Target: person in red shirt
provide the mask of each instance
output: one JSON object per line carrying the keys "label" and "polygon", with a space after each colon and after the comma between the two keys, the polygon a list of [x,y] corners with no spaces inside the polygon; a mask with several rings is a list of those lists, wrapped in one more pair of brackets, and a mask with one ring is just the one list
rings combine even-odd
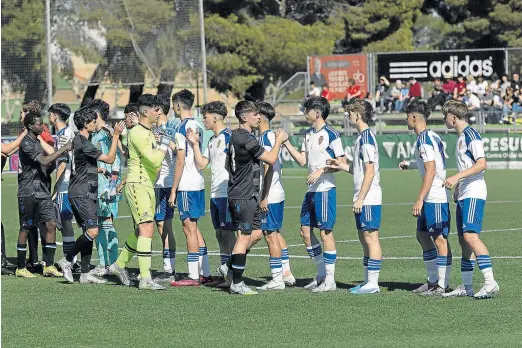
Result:
{"label": "person in red shirt", "polygon": [[449,95],[453,94],[454,91],[456,86],[456,82],[450,77],[446,79],[442,86],[443,90],[443,92],[449,96]]}
{"label": "person in red shirt", "polygon": [[421,84],[417,81],[416,81],[414,77],[410,77],[409,80],[410,87],[408,96],[410,100],[410,101],[415,98],[421,98],[422,96]]}
{"label": "person in red shirt", "polygon": [[349,80],[349,84],[347,90],[347,94],[345,99],[349,102],[351,99],[356,98],[362,99],[362,94],[359,84],[358,86],[353,78]]}
{"label": "person in red shirt", "polygon": [[322,89],[321,96],[322,97],[323,97],[329,101],[331,101],[333,97],[329,90],[328,84],[324,84]]}
{"label": "person in red shirt", "polygon": [[458,100],[462,100],[466,93],[466,83],[464,80],[464,76],[460,75],[458,76],[458,80],[453,93],[454,99]]}

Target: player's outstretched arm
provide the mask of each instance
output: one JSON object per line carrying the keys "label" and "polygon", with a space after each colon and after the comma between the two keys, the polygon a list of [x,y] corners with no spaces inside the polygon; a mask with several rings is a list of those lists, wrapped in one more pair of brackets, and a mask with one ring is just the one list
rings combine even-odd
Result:
{"label": "player's outstretched arm", "polygon": [[6,155],[10,155],[13,152],[19,147],[22,140],[25,136],[27,133],[27,129],[25,129],[14,141],[6,144],[2,143],[1,146],[1,150],[2,154]]}
{"label": "player's outstretched arm", "polygon": [[204,157],[200,149],[200,137],[198,133],[193,131],[191,130],[193,129],[188,129],[187,134],[187,139],[192,145],[193,150],[194,154],[195,163],[198,169],[201,170],[205,169],[209,163],[209,158]]}
{"label": "player's outstretched arm", "polygon": [[276,134],[276,138],[275,143],[273,147],[270,151],[265,151],[258,159],[268,164],[273,165],[277,161],[282,143],[283,143],[288,140],[288,135],[284,130],[280,129]]}
{"label": "player's outstretched arm", "polygon": [[418,169],[418,166],[416,161],[403,161],[399,163],[399,168],[401,171],[406,170],[411,170]]}
{"label": "player's outstretched arm", "polygon": [[41,145],[43,150],[46,155],[50,155],[54,153],[55,152],[54,147],[46,143],[44,139],[40,136],[38,136],[38,139]]}
{"label": "player's outstretched arm", "polygon": [[306,153],[304,152],[300,152],[291,144],[289,140],[288,140],[283,143],[283,144],[286,148],[290,154],[293,159],[302,167],[306,165],[307,164]]}
{"label": "player's outstretched arm", "polygon": [[[64,153],[71,150],[72,148],[72,142],[70,141],[67,143],[61,148],[52,154],[46,156],[44,155],[40,155],[34,159],[43,166],[47,166],[46,167],[55,162],[57,158],[58,158]],[[23,143],[20,145],[23,146]]]}
{"label": "player's outstretched arm", "polygon": [[124,121],[120,121],[114,128],[114,132],[112,136],[112,142],[108,154],[103,154],[98,157],[98,161],[100,161],[109,164],[113,164],[116,158],[116,155],[118,147],[119,137],[125,128],[125,123]]}
{"label": "player's outstretched arm", "polygon": [[344,162],[340,159],[328,159],[326,162],[328,170],[329,169],[333,169],[339,171],[339,170],[349,172],[347,173],[353,174],[353,169],[351,165],[350,167],[350,164]]}

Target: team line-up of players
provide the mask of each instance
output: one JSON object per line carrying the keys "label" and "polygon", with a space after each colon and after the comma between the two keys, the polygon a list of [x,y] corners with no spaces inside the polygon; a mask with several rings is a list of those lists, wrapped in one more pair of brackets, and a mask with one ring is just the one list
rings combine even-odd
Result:
{"label": "team line-up of players", "polygon": [[[247,254],[252,246],[264,237],[270,254],[269,263],[272,279],[256,290],[281,290],[296,283],[290,269],[288,247],[280,231],[283,223],[285,194],[282,183],[281,146],[285,147],[297,163],[308,168],[307,189],[301,209],[301,234],[308,253],[317,268],[316,276],[305,288],[317,293],[336,290],[335,269],[337,255],[333,231],[336,219],[336,196],[335,173],[342,170],[354,175],[353,213],[363,251],[364,281],[348,291],[353,294],[374,294],[380,292],[379,283],[382,255],[379,239],[382,199],[380,183],[378,143],[368,125],[373,115],[373,107],[365,100],[354,100],[346,106],[348,121],[360,133],[354,144],[353,163],[347,163],[339,133],[325,123],[331,108],[325,97],[310,97],[304,101],[305,117],[311,128],[306,132],[300,149],[294,148],[284,131],[272,132],[269,124],[275,116],[274,108],[266,102],[239,101],[234,110],[240,127],[232,131],[224,127],[227,105],[216,101],[205,104],[202,109],[204,127],[214,133],[203,153],[202,148],[202,126],[191,116],[195,96],[186,89],[172,95],[173,116],[168,117],[172,101],[166,96],[145,94],[125,109],[126,119],[112,128],[107,125],[108,105],[99,99],[75,112],[73,121],[80,132],[75,136],[66,124],[70,110],[63,104],[55,104],[49,109],[51,121],[58,131],[55,152],[39,140],[44,129],[39,113],[28,112],[23,119],[28,134],[19,138],[20,150],[19,198],[20,226],[17,277],[35,277],[25,267],[27,237],[36,226],[45,224],[44,276],[63,276],[72,283],[76,255],[81,254],[80,283],[105,283],[104,275],[112,274],[127,287],[133,283],[126,269],[128,262],[137,254],[140,272],[138,277],[140,289],[161,290],[166,282],[173,286],[195,286],[204,285],[230,288],[230,292],[243,295],[258,294],[243,282]],[[489,298],[498,293],[499,287],[494,279],[490,256],[480,236],[487,192],[484,176],[486,161],[480,134],[467,123],[468,111],[466,105],[458,101],[448,101],[443,108],[446,126],[457,131],[458,139],[455,151],[458,173],[447,178],[444,150],[440,137],[426,126],[431,111],[426,102],[414,100],[406,108],[408,129],[416,132],[415,161],[401,161],[399,169],[418,169],[423,181],[411,213],[417,217],[416,236],[421,247],[428,281],[413,292],[425,296]],[[208,165],[212,167],[210,213],[220,251],[221,261],[216,278],[211,275],[205,240],[198,227],[198,220],[205,214],[204,181],[202,172]],[[461,266],[462,284],[448,292],[452,257],[448,237],[450,224],[448,189],[453,189],[453,198],[457,204],[456,216],[459,242],[462,249]],[[187,244],[188,277],[179,280],[175,273],[176,252],[172,226],[175,206],[178,208]],[[118,255],[118,240],[113,224],[123,189],[137,230],[130,234],[122,251]],[[154,222],[163,242],[163,273],[153,279],[150,271]],[[65,257],[59,261],[62,273],[54,267],[54,257],[57,219],[62,231]],[[473,292],[472,281],[475,261],[484,276],[484,284],[478,292]],[[121,157],[124,153],[128,159],[128,174],[125,180],[120,179]],[[90,262],[94,241],[97,247],[100,265],[91,270]],[[55,162],[58,167],[56,188],[51,195],[50,177]],[[85,232],[75,240],[72,225],[73,216]],[[126,125],[128,132],[128,145],[126,150],[118,140]],[[313,230],[320,230],[320,242]],[[53,206],[53,199],[58,208],[57,215]]]}

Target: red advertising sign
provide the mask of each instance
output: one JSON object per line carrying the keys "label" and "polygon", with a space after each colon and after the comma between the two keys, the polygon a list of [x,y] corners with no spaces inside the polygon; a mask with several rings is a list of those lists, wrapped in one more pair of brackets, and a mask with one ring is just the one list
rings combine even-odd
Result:
{"label": "red advertising sign", "polygon": [[368,90],[367,83],[367,59],[366,55],[333,55],[331,56],[315,56],[309,57],[309,73],[310,82],[314,82],[316,86],[321,89],[327,83],[329,90],[332,95],[333,99],[342,99],[346,96],[349,82],[352,78],[360,88],[362,98],[364,98]]}

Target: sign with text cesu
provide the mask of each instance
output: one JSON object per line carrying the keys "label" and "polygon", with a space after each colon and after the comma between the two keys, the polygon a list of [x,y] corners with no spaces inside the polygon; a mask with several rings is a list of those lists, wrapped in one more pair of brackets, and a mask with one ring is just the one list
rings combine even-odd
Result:
{"label": "sign with text cesu", "polygon": [[[490,133],[482,135],[486,157],[488,164],[488,168],[495,169],[522,169],[522,134],[504,133]],[[376,137],[379,147],[379,160],[381,168],[397,168],[398,164],[403,160],[410,160],[414,158],[416,135],[405,134],[403,135],[394,135],[377,135]],[[444,146],[447,168],[456,168],[455,150],[457,139],[456,134],[440,134]],[[349,161],[353,161],[353,143],[356,137],[352,136],[341,136],[346,155]],[[283,148],[282,155],[284,163],[284,167],[298,167],[298,164],[293,161],[286,148]],[[302,142],[302,136],[291,136],[290,141],[299,149]]]}
{"label": "sign with text cesu", "polygon": [[323,84],[328,84],[330,92],[332,93],[334,99],[342,99],[345,97],[349,80],[353,78],[360,87],[363,98],[368,90],[367,83],[367,55],[334,55],[330,56],[315,56],[309,57],[309,79],[322,89]]}
{"label": "sign with text cesu", "polygon": [[387,77],[392,81],[399,79],[405,80],[410,77],[414,77],[420,81],[431,81],[437,78],[442,78],[449,75],[454,78],[460,75],[466,76],[471,75],[475,77],[483,76],[487,81],[495,73],[500,76],[506,72],[505,63],[505,51],[501,49],[497,50],[477,51],[455,51],[407,53],[389,54],[377,54],[378,75]]}

